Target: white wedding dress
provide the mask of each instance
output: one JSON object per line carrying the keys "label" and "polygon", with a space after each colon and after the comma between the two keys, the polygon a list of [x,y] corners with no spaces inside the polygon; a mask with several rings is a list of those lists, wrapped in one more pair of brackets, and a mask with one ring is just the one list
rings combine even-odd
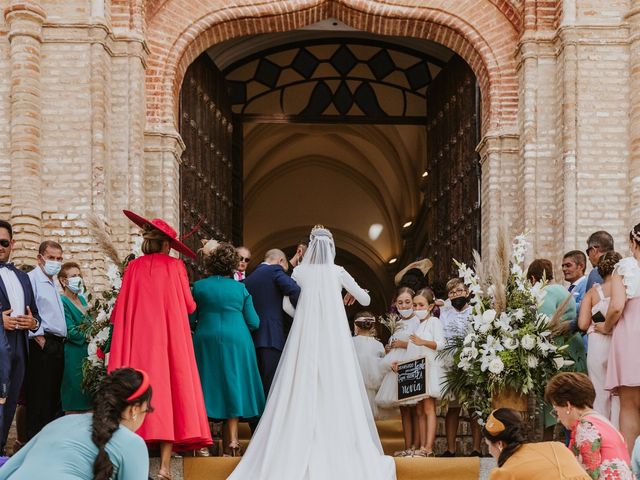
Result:
{"label": "white wedding dress", "polygon": [[230,476],[229,480],[392,480],[396,478],[394,460],[390,457],[384,456],[368,400],[349,329],[341,294],[343,287],[363,305],[369,305],[370,297],[344,269],[334,264],[335,250],[331,233],[323,228],[313,228],[310,243],[302,264],[294,270],[293,277],[300,286],[301,291],[292,327],[281,358],[261,420],[240,463]]}

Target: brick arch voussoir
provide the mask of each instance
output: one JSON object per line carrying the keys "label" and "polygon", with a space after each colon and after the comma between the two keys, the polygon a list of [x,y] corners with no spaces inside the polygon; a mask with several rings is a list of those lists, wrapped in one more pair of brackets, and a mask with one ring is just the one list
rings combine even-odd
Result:
{"label": "brick arch voussoir", "polygon": [[[153,22],[148,30],[151,55],[147,77],[147,120],[150,125],[175,123],[180,87],[187,68],[209,46],[240,35],[287,31],[333,17],[355,28],[384,35],[400,35],[428,39],[446,46],[461,56],[476,74],[482,97],[482,131],[515,124],[517,109],[517,84],[514,55],[518,33],[511,27],[497,36],[493,23],[474,27],[458,16],[428,7],[391,9],[378,1],[358,2],[351,0],[294,0],[290,3],[284,2],[219,9],[201,17],[182,32],[172,31],[163,22]],[[167,46],[166,38],[176,38]]]}

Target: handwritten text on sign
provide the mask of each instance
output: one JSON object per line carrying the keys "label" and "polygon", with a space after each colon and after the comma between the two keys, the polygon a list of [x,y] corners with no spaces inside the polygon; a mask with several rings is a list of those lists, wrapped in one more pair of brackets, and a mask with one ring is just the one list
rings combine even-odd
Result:
{"label": "handwritten text on sign", "polygon": [[418,396],[424,396],[426,392],[426,358],[421,358],[415,360],[399,363],[397,368],[398,378],[398,400],[406,400]]}

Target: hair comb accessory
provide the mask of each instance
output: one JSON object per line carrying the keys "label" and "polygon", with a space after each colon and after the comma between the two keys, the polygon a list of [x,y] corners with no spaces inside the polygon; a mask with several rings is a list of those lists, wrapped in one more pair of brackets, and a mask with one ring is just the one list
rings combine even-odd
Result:
{"label": "hair comb accessory", "polygon": [[485,426],[485,428],[489,433],[493,435],[497,435],[503,432],[506,428],[504,424],[494,416],[494,412],[497,410],[493,410],[487,419]]}
{"label": "hair comb accessory", "polygon": [[201,240],[203,246],[197,251],[205,256],[210,256],[219,246],[219,242],[213,239],[208,240],[204,239]]}
{"label": "hair comb accessory", "polygon": [[139,387],[127,398],[127,402],[131,402],[135,400],[144,394],[149,388],[150,384],[148,374],[144,371],[140,369],[134,369],[142,375],[142,381]]}

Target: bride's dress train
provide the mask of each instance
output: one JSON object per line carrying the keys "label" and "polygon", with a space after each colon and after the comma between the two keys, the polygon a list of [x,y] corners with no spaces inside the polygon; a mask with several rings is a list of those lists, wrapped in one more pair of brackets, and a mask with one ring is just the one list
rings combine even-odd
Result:
{"label": "bride's dress train", "polygon": [[333,264],[333,255],[328,263],[327,257],[314,255],[314,246],[322,250],[329,239],[334,253],[333,241],[327,230],[321,229],[329,235],[314,239],[313,231],[308,252],[310,259],[294,270],[294,277],[302,289],[291,330],[279,364],[263,415],[244,456],[228,480],[392,480],[396,478],[393,459],[384,455],[369,404],[348,325],[341,294],[343,286],[360,303],[367,306],[370,300],[368,293],[360,288],[344,269]]}

